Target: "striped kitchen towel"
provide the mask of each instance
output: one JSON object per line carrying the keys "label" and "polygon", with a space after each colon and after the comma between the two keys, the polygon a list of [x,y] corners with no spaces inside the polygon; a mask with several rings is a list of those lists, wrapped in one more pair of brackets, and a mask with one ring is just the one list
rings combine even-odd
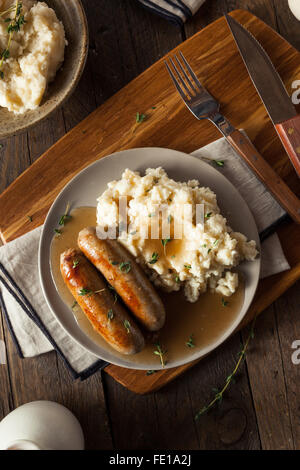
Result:
{"label": "striped kitchen towel", "polygon": [[172,22],[181,26],[191,17],[194,15],[205,1],[206,0],[138,0],[143,6],[152,11]]}

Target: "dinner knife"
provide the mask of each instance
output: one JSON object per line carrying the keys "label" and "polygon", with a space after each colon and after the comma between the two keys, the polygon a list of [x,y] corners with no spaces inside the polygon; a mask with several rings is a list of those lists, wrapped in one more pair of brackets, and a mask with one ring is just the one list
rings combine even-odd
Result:
{"label": "dinner knife", "polygon": [[284,85],[279,75],[269,57],[261,45],[252,34],[239,23],[231,16],[225,14],[228,24],[249,74],[256,89],[261,98],[268,113],[284,146],[291,161],[299,177],[300,177],[300,118]]}

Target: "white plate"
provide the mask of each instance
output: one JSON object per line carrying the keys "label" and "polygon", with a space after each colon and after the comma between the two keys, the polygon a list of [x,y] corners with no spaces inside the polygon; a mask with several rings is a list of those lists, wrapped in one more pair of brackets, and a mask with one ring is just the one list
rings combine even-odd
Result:
{"label": "white plate", "polygon": [[[58,321],[68,334],[84,348],[98,357],[109,362],[123,367],[146,370],[151,369],[157,369],[157,359],[153,354],[153,360],[137,364],[130,356],[124,356],[116,353],[103,342],[103,347],[96,343],[83,332],[78,325],[69,307],[63,302],[58,293],[51,274],[50,261],[50,248],[53,235],[53,227],[57,227],[57,222],[64,211],[68,201],[72,202],[72,208],[83,206],[96,206],[96,199],[106,188],[108,182],[120,178],[125,168],[137,171],[143,172],[148,168],[163,167],[170,177],[178,181],[186,181],[192,179],[198,179],[201,186],[208,186],[217,194],[218,202],[222,212],[227,218],[231,227],[236,231],[240,231],[260,246],[257,228],[253,217],[246,203],[232,184],[218,171],[210,165],[193,156],[172,150],[157,148],[141,148],[119,152],[99,160],[86,168],[73,178],[60,193],[50,209],[46,219],[42,233],[39,250],[39,268],[41,284],[47,303]],[[214,342],[207,347],[196,351],[190,350],[189,355],[167,363],[166,368],[170,368],[178,366],[199,358],[210,352],[223,342],[237,327],[245,315],[255,294],[259,278],[260,268],[260,258],[252,262],[246,262],[239,265],[245,278],[245,296],[243,305],[239,314],[227,330]]]}

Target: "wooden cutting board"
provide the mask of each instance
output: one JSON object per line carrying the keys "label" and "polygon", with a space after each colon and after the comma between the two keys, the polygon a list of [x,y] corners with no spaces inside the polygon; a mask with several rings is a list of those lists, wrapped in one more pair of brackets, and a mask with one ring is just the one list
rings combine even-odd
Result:
{"label": "wooden cutting board", "polygon": [[[119,150],[147,146],[171,148],[189,153],[217,139],[220,135],[213,125],[205,121],[197,121],[187,110],[174,89],[161,59],[106,102],[54,145],[17,179],[0,197],[0,232],[3,243],[8,242],[42,224],[49,208],[56,196],[70,179],[87,165],[104,156]],[[243,128],[259,150],[298,195],[300,188],[299,181],[247,73],[227,26],[225,19],[221,18],[204,29],[179,46],[206,87],[222,104],[222,111],[236,127]],[[292,222],[281,227],[278,231],[286,256],[291,266],[291,270],[261,281],[256,295],[242,327],[274,301],[300,277],[300,228]],[[269,27],[247,11],[237,10],[231,14],[252,32],[266,49],[290,92],[292,82],[300,77],[300,53]],[[192,363],[181,367],[164,371],[148,376],[142,371],[130,370],[111,365],[104,370],[132,391],[143,394],[156,390],[171,381],[193,365]],[[136,112],[145,113],[147,118],[141,125],[135,122]],[[32,223],[28,219],[28,215],[32,216]]]}

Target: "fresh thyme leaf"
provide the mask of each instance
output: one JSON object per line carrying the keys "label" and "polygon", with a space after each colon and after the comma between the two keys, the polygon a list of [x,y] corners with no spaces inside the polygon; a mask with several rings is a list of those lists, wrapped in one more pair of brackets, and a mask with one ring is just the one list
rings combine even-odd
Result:
{"label": "fresh thyme leaf", "polygon": [[222,305],[223,307],[227,307],[229,304],[228,300],[227,302],[222,296]]}
{"label": "fresh thyme leaf", "polygon": [[65,215],[62,215],[59,221],[59,225],[62,226],[64,226],[67,221],[71,218],[71,216],[67,214],[63,214]]}
{"label": "fresh thyme leaf", "polygon": [[212,161],[214,165],[219,167],[223,167],[225,163],[223,160],[212,160]]}
{"label": "fresh thyme leaf", "polygon": [[154,370],[148,370],[146,373],[147,376],[149,376],[154,374],[158,371]]}
{"label": "fresh thyme leaf", "polygon": [[79,264],[79,260],[74,260],[73,263],[73,268],[76,268]]}
{"label": "fresh thyme leaf", "polygon": [[178,275],[176,275],[175,278],[175,282],[178,283],[180,282],[180,279]]}
{"label": "fresh thyme leaf", "polygon": [[155,264],[158,260],[159,256],[158,253],[154,252],[152,253],[152,257],[150,261],[149,260],[149,264]]}
{"label": "fresh thyme leaf", "polygon": [[207,252],[209,254],[211,252],[211,248],[209,248]]}
{"label": "fresh thyme leaf", "polygon": [[88,295],[92,294],[92,291],[90,289],[86,288],[82,288],[81,290],[80,288],[79,295],[82,296]]}
{"label": "fresh thyme leaf", "polygon": [[75,300],[72,306],[71,307],[73,310],[75,308],[78,303],[76,300]]}
{"label": "fresh thyme leaf", "polygon": [[8,18],[4,21],[7,23],[9,23],[7,29],[8,34],[8,38],[6,48],[2,52],[0,56],[0,78],[3,79],[4,77],[4,72],[1,70],[3,66],[5,60],[9,59],[10,53],[10,48],[12,40],[13,34],[15,32],[19,32],[23,24],[26,23],[24,16],[21,14],[22,10],[22,3],[18,0],[17,0],[15,6],[10,8],[4,12],[1,13],[0,16],[4,16],[2,15],[9,12],[15,12],[14,19]]}
{"label": "fresh thyme leaf", "polygon": [[130,272],[131,268],[131,264],[128,260],[127,262],[121,262],[119,265],[119,267],[120,271],[126,273],[126,274]]}
{"label": "fresh thyme leaf", "polygon": [[186,346],[190,348],[194,348],[195,347],[193,335],[190,335],[189,339],[186,343]]}
{"label": "fresh thyme leaf", "polygon": [[213,212],[210,212],[205,214],[205,219],[209,219],[211,217],[212,213]]}
{"label": "fresh thyme leaf", "polygon": [[114,314],[112,309],[109,309],[107,313],[107,317],[109,321],[109,322],[114,318]]}
{"label": "fresh thyme leaf", "polygon": [[156,106],[153,106],[152,109],[155,110],[156,108]]}
{"label": "fresh thyme leaf", "polygon": [[114,287],[110,285],[108,285],[108,287],[112,292],[114,296],[114,303],[116,303],[118,299],[118,295]]}
{"label": "fresh thyme leaf", "polygon": [[126,329],[128,334],[130,333],[130,328],[131,326],[129,321],[127,320],[125,320],[124,323],[124,325]]}
{"label": "fresh thyme leaf", "polygon": [[171,239],[169,238],[167,239],[162,239],[161,241],[164,248],[164,252],[167,244],[167,243],[171,242]]}
{"label": "fresh thyme leaf", "polygon": [[189,264],[185,264],[184,267],[189,270],[190,268],[191,270],[191,265]]}
{"label": "fresh thyme leaf", "polygon": [[219,242],[219,240],[215,240],[213,244],[215,247]]}
{"label": "fresh thyme leaf", "polygon": [[58,229],[55,228],[54,231],[56,234],[60,236],[62,233],[62,231]]}
{"label": "fresh thyme leaf", "polygon": [[33,220],[32,216],[30,216],[28,215],[27,217],[30,222],[34,221]]}
{"label": "fresh thyme leaf", "polygon": [[166,363],[164,359],[164,355],[165,355],[167,351],[166,350],[164,351],[161,346],[160,343],[155,343],[156,349],[155,351],[154,349],[154,354],[158,356],[159,356],[162,367],[164,368]]}
{"label": "fresh thyme leaf", "polygon": [[146,119],[146,115],[138,112],[136,114],[136,121],[137,123],[141,123]]}

